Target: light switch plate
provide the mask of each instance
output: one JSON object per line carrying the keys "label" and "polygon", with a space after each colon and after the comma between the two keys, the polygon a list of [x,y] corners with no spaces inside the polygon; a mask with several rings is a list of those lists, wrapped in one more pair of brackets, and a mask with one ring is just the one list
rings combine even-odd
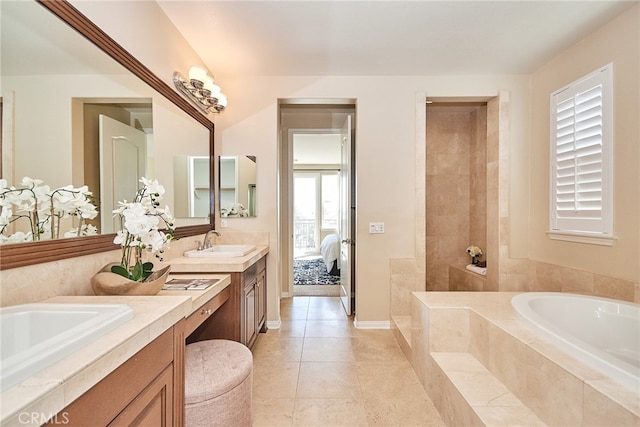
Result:
{"label": "light switch plate", "polygon": [[369,233],[372,234],[380,234],[384,233],[384,223],[382,222],[370,222],[369,225]]}

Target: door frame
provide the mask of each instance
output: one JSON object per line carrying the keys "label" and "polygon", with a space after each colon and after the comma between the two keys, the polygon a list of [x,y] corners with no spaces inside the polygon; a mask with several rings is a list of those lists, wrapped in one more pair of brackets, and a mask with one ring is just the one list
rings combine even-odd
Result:
{"label": "door frame", "polygon": [[[356,134],[357,119],[356,121],[357,107],[356,100],[351,98],[329,99],[319,99],[306,98],[302,99],[278,99],[278,207],[277,211],[278,219],[278,234],[277,255],[279,260],[277,274],[280,279],[281,288],[279,293],[281,298],[293,296],[293,199],[293,148],[291,144],[288,129],[297,129],[301,131],[320,130],[331,130],[337,126],[287,126],[283,124],[283,111],[294,109],[302,114],[325,111],[325,114],[339,113],[352,115],[353,121],[353,134]],[[352,187],[356,186],[355,167],[353,167],[351,179]],[[352,151],[351,165],[355,165],[355,150]],[[351,271],[355,272],[355,255],[351,263]],[[355,230],[355,220],[351,226]],[[353,143],[355,148],[355,137],[353,137]]]}

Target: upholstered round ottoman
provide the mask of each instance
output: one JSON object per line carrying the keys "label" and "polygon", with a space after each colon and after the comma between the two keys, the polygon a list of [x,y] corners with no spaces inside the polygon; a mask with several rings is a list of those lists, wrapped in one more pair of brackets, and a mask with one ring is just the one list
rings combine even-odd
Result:
{"label": "upholstered round ottoman", "polygon": [[207,340],[186,345],[185,360],[185,426],[190,427],[205,427],[218,426],[231,427],[252,426],[252,353],[247,347],[237,342],[226,340]]}

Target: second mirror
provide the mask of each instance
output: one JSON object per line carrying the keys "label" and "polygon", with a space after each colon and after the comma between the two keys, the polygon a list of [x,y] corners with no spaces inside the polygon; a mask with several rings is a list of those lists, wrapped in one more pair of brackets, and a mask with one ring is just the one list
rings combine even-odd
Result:
{"label": "second mirror", "polygon": [[255,156],[246,155],[248,156],[219,156],[219,199],[220,213],[221,217],[256,217],[256,169],[257,165]]}

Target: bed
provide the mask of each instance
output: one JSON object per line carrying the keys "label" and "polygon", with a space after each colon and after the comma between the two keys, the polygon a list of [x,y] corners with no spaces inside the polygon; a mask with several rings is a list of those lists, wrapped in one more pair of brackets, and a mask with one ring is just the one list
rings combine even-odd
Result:
{"label": "bed", "polygon": [[340,238],[339,234],[330,234],[325,237],[321,243],[320,249],[323,260],[326,266],[327,272],[331,275],[340,276],[340,270],[339,262],[340,254]]}

